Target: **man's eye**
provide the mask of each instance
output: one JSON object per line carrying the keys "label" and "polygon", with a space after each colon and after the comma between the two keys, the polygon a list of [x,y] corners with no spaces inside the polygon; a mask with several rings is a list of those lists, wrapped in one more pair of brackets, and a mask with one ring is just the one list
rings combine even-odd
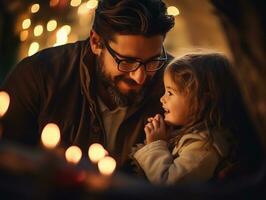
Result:
{"label": "man's eye", "polygon": [[166,91],[166,94],[169,96],[173,95],[172,94],[170,91]]}

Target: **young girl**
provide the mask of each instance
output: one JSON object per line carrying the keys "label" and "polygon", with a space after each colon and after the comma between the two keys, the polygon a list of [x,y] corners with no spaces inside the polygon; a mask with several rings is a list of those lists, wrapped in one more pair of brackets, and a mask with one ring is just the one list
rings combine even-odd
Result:
{"label": "young girl", "polygon": [[223,56],[217,53],[210,53],[206,54],[189,54],[179,59],[175,60],[167,66],[164,76],[164,82],[165,92],[161,99],[162,107],[164,110],[164,117],[158,114],[151,118],[149,118],[144,130],[146,134],[146,143],[134,150],[133,157],[145,173],[147,178],[153,183],[158,183],[169,184],[189,182],[200,182],[207,181],[212,178],[218,165],[228,157],[233,145],[232,133],[236,131],[239,123],[237,116],[241,111],[239,108],[239,91],[230,70],[230,65],[227,59]]}

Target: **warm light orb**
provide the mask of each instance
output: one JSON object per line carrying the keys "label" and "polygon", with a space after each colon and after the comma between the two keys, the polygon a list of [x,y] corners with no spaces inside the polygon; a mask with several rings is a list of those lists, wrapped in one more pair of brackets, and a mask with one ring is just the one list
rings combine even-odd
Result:
{"label": "warm light orb", "polygon": [[66,33],[68,36],[70,34],[71,30],[71,26],[67,25],[65,25],[60,28],[60,29]]}
{"label": "warm light orb", "polygon": [[65,153],[66,160],[70,163],[74,163],[75,164],[79,162],[82,156],[82,153],[81,149],[77,146],[72,146],[68,148]]}
{"label": "warm light orb", "polygon": [[90,0],[86,3],[86,7],[89,9],[95,9],[98,5],[98,0]]}
{"label": "warm light orb", "polygon": [[56,35],[56,42],[54,46],[62,45],[67,43],[68,41],[68,30],[60,28],[57,32]]}
{"label": "warm light orb", "polygon": [[50,0],[50,4],[49,2],[50,7],[54,7],[58,5],[59,1],[60,0]]}
{"label": "warm light orb", "polygon": [[29,32],[28,34],[28,30],[24,30],[20,32],[20,41],[22,42],[26,40],[27,40]]}
{"label": "warm light orb", "polygon": [[112,157],[108,156],[105,157],[98,162],[98,168],[101,174],[106,175],[111,175],[114,171],[116,167],[116,162]]}
{"label": "warm light orb", "polygon": [[23,29],[28,29],[29,28],[31,24],[31,20],[29,19],[25,19],[24,21],[23,19],[22,26]]}
{"label": "warm light orb", "polygon": [[89,9],[87,8],[86,3],[82,3],[79,7],[77,12],[79,16],[80,15],[85,15],[89,13]]}
{"label": "warm light orb", "polygon": [[41,140],[43,144],[46,148],[52,149],[53,148],[59,143],[60,139],[60,130],[58,126],[56,124],[52,123],[48,123],[44,128],[41,135]]}
{"label": "warm light orb", "polygon": [[33,4],[31,7],[31,12],[33,13],[37,13],[39,11],[40,7],[40,5],[38,4]]}
{"label": "warm light orb", "polygon": [[28,56],[30,56],[36,53],[37,51],[38,53],[39,47],[39,43],[35,42],[31,43],[31,44],[28,51]]}
{"label": "warm light orb", "polygon": [[55,20],[49,20],[47,24],[47,26],[46,28],[48,29],[46,30],[50,32],[56,29],[57,25],[57,21]]}
{"label": "warm light orb", "polygon": [[0,91],[0,117],[4,116],[4,115],[8,109],[8,108],[10,104],[10,98],[7,92],[3,91]]}
{"label": "warm light orb", "polygon": [[81,0],[71,0],[70,4],[72,7],[76,7],[80,5],[81,4]]}
{"label": "warm light orb", "polygon": [[92,162],[96,163],[100,160],[106,155],[106,151],[101,144],[95,143],[93,144],[89,147],[88,154],[89,157]]}
{"label": "warm light orb", "polygon": [[41,25],[37,25],[34,29],[34,36],[36,36],[36,37],[41,35],[43,32],[43,26]]}
{"label": "warm light orb", "polygon": [[174,6],[170,6],[167,8],[167,12],[169,16],[170,15],[176,16],[180,14],[180,12],[178,8]]}

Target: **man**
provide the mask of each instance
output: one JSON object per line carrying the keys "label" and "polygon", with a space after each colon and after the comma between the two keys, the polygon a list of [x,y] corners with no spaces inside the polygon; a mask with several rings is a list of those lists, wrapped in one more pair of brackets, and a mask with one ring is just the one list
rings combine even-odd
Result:
{"label": "man", "polygon": [[97,142],[102,144],[117,161],[119,168],[127,165],[128,155],[133,145],[143,140],[144,136],[143,128],[147,118],[159,112],[160,105],[159,98],[162,94],[161,90],[162,76],[163,69],[169,58],[164,50],[163,43],[166,33],[174,26],[174,19],[166,14],[165,4],[159,0],[101,0],[96,11],[94,24],[88,40],[44,50],[21,61],[5,82],[2,89],[8,92],[11,98],[11,102],[9,110],[3,119],[4,131],[3,137],[12,140],[28,145],[37,145],[40,141],[40,135],[45,125],[51,122],[56,123],[61,131],[61,145],[67,146],[75,144],[79,146],[86,152],[90,144]]}

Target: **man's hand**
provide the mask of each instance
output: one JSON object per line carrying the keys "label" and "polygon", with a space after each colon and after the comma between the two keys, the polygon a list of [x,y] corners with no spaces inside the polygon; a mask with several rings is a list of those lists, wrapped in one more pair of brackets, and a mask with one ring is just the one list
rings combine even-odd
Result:
{"label": "man's hand", "polygon": [[160,115],[158,114],[153,117],[147,119],[148,123],[145,125],[144,130],[145,131],[147,144],[148,144],[155,141],[159,140],[163,140],[167,141],[168,140],[168,136],[166,130],[166,126],[163,117]]}

